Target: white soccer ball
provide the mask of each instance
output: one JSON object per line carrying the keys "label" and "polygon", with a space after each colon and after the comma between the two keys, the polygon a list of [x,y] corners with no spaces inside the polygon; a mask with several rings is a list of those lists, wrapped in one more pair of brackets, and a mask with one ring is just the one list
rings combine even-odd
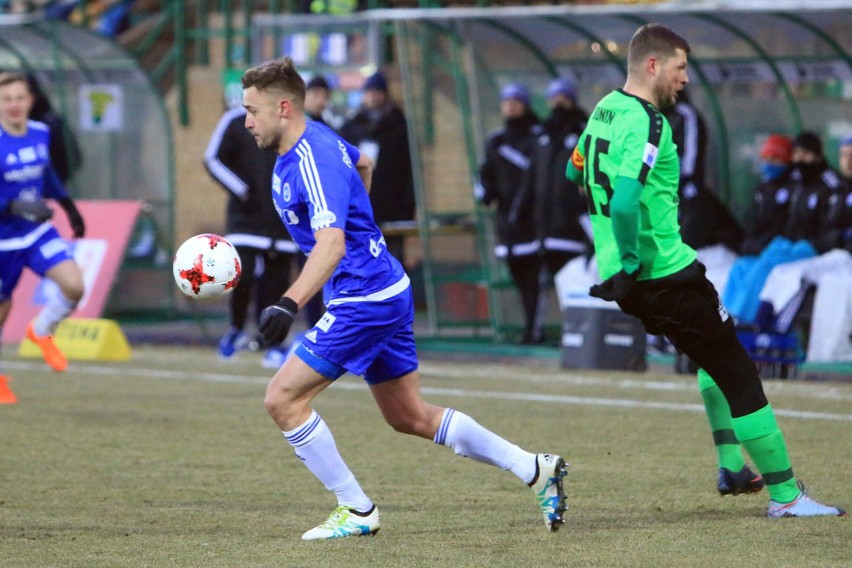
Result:
{"label": "white soccer ball", "polygon": [[191,237],[177,249],[173,262],[173,274],[179,289],[187,296],[194,299],[203,298],[212,298],[227,295],[237,286],[241,273],[241,261],[238,253],[232,244],[224,238],[215,234],[206,233]]}

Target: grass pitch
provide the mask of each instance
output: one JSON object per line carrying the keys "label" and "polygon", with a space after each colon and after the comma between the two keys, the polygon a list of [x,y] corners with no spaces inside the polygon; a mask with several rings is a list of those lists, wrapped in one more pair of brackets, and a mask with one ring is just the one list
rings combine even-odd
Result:
{"label": "grass pitch", "polygon": [[[359,378],[345,377],[321,395],[315,406],[332,428],[343,456],[383,515],[379,535],[327,542],[300,542],[300,534],[328,516],[336,503],[294,455],[263,409],[262,398],[270,373],[260,366],[260,356],[248,353],[235,363],[220,364],[210,349],[136,347],[133,361],[122,364],[71,363],[67,373],[56,376],[40,362],[4,357],[19,404],[0,406],[0,567],[270,567],[274,566],[421,567],[634,566],[638,567],[845,566],[852,564],[852,519],[766,519],[767,494],[720,498],[715,490],[716,456],[692,377],[562,370],[501,364],[422,362],[424,396],[434,403],[455,407],[528,450],[558,452],[571,464],[566,482],[570,506],[564,527],[556,534],[547,533],[530,491],[511,474],[455,456],[449,449],[390,431]],[[766,382],[766,388],[788,442],[795,471],[819,500],[852,509],[852,383]]]}

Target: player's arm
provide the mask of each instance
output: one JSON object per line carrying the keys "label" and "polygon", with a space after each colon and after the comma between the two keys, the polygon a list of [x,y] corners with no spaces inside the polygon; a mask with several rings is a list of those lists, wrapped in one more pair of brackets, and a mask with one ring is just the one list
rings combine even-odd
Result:
{"label": "player's arm", "polygon": [[43,196],[55,199],[65,212],[75,238],[82,238],[85,234],[85,223],[82,216],[77,208],[75,203],[67,192],[52,165],[48,164],[45,169],[45,178],[43,188]]}
{"label": "player's arm", "polygon": [[620,256],[622,266],[625,272],[632,275],[639,267],[638,244],[638,238],[640,214],[640,201],[643,185],[637,180],[622,176],[617,176],[613,185],[613,195],[610,204],[610,212],[613,232]]}
{"label": "player's arm", "polygon": [[314,233],[316,243],[298,277],[277,303],[267,307],[261,312],[259,330],[266,345],[275,345],[281,343],[286,337],[300,307],[302,307],[318,293],[334,272],[345,253],[345,236],[343,230],[335,227],[324,227]]}
{"label": "player's arm", "polygon": [[565,174],[567,179],[572,182],[581,187],[583,186],[583,170],[585,163],[585,158],[582,153],[580,143],[578,143],[573,150],[571,157],[567,165]]}
{"label": "player's arm", "polygon": [[300,274],[284,295],[296,302],[299,307],[303,306],[320,291],[332,275],[345,254],[345,236],[343,230],[335,227],[328,227],[317,230],[314,234],[316,242]]}
{"label": "player's arm", "polygon": [[356,169],[368,193],[370,192],[373,172],[373,164],[369,157],[368,157],[362,152],[356,163]]}

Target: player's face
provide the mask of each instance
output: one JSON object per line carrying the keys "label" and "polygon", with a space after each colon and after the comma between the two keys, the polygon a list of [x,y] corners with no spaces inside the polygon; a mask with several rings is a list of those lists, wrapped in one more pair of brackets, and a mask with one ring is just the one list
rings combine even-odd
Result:
{"label": "player's face", "polygon": [[33,98],[26,83],[22,81],[17,81],[0,87],[0,120],[6,128],[15,132],[25,130],[26,125],[33,102]]}
{"label": "player's face", "polygon": [[245,126],[254,137],[259,148],[277,150],[282,137],[283,130],[277,97],[270,93],[258,90],[254,87],[250,87],[243,92],[243,105],[247,111],[245,122]]}
{"label": "player's face", "polygon": [[685,52],[681,49],[677,49],[674,55],[660,60],[660,70],[656,78],[654,89],[659,108],[665,108],[676,104],[678,94],[689,82],[687,71],[687,57]]}

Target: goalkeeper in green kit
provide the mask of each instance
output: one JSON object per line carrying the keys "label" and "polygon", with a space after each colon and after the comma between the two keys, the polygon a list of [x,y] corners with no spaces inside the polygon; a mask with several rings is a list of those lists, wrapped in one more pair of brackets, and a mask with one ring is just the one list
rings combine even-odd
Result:
{"label": "goalkeeper in green kit", "polygon": [[[766,398],[755,366],[737,338],[734,323],[722,305],[693,249],[682,242],[677,218],[679,163],[669,124],[658,109],[673,105],[687,81],[688,42],[667,27],[657,24],[646,24],[635,33],[628,48],[628,76],[624,87],[605,96],[594,109],[567,168],[566,176],[585,187],[594,236],[595,252],[602,282],[592,287],[589,294],[610,301],[616,301],[623,311],[640,319],[650,334],[664,334],[675,347],[701,366],[698,379],[720,460],[718,489],[722,495],[758,492],[765,486],[770,496],[767,517],[845,516],[845,510],[819,503],[807,495],[794,476],[783,435],[776,422],[773,410]],[[749,453],[760,474],[753,473],[745,463],[740,445]]]}

